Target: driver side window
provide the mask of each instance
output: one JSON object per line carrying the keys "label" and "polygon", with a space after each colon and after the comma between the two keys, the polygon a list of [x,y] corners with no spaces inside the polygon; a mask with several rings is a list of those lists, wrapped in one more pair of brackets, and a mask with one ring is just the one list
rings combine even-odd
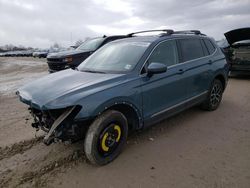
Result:
{"label": "driver side window", "polygon": [[169,40],[171,41],[166,41],[159,44],[154,50],[150,56],[148,60],[148,64],[152,63],[153,62],[161,63],[166,65],[167,67],[178,63],[178,59],[176,43],[175,40]]}

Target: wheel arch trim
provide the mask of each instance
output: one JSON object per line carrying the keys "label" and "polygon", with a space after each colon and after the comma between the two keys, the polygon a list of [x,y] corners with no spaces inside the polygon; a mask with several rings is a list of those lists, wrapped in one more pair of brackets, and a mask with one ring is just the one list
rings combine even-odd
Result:
{"label": "wheel arch trim", "polygon": [[101,105],[95,110],[94,114],[97,116],[101,115],[101,114],[107,110],[112,109],[113,109],[118,106],[123,106],[127,107],[131,109],[133,109],[133,110],[135,113],[137,117],[138,121],[138,126],[134,128],[137,129],[139,129],[143,127],[143,117],[142,113],[136,105],[131,102],[127,100],[120,100],[116,101],[109,101]]}

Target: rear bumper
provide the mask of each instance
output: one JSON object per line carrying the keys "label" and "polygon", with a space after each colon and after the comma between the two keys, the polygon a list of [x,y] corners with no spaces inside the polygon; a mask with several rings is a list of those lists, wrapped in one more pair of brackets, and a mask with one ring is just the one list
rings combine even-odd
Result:
{"label": "rear bumper", "polygon": [[246,74],[250,75],[250,64],[244,65],[245,64],[240,65],[242,64],[231,64],[230,68],[230,72],[232,73],[239,74]]}
{"label": "rear bumper", "polygon": [[250,75],[250,71],[236,70],[232,70],[234,71],[230,71],[230,75]]}

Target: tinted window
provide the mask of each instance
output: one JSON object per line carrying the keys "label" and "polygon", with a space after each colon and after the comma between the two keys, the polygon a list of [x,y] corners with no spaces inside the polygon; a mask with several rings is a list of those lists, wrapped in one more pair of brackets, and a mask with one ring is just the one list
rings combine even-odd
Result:
{"label": "tinted window", "polygon": [[208,50],[205,44],[204,40],[201,40],[201,42],[204,54],[206,56],[210,55]]}
{"label": "tinted window", "polygon": [[180,48],[182,55],[182,62],[187,61],[194,59],[196,59],[204,56],[204,55],[200,39],[181,39],[180,42]]}
{"label": "tinted window", "polygon": [[204,39],[204,41],[209,52],[209,54],[212,54],[215,50],[215,48],[211,41],[207,39]]}
{"label": "tinted window", "polygon": [[148,60],[148,64],[149,63],[153,62],[162,63],[168,66],[172,65],[177,63],[178,56],[177,53],[176,42],[173,40],[169,41],[167,41],[160,44],[155,48]]}

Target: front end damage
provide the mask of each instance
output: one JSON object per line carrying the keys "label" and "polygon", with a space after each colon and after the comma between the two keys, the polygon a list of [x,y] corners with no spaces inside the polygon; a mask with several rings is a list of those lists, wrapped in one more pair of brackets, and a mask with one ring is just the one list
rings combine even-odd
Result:
{"label": "front end damage", "polygon": [[[72,142],[84,138],[84,134],[92,121],[93,121],[97,114],[93,112],[98,104],[97,100],[87,99],[99,91],[103,91],[106,87],[110,87],[111,80],[116,80],[116,83],[121,80],[122,75],[116,74],[106,74],[82,72],[70,69],[66,69],[68,70],[60,71],[54,74],[50,74],[29,83],[19,88],[16,93],[20,101],[28,106],[31,113],[34,118],[34,122],[32,126],[37,129],[41,129],[45,131],[46,135],[44,139],[45,144],[49,144],[55,141],[68,141]],[[107,82],[106,85],[103,83]],[[91,103],[90,100],[93,100]]]}
{"label": "front end damage", "polygon": [[32,116],[33,116],[34,122],[32,123],[32,127],[36,128],[36,130],[42,130],[47,133],[46,134],[44,138],[44,142],[47,146],[54,142],[62,141],[66,141],[73,142],[78,140],[82,138],[84,134],[84,127],[86,127],[87,126],[82,126],[80,125],[84,122],[81,121],[81,122],[74,120],[74,118],[81,108],[80,106],[71,106],[73,107],[62,108],[64,109],[43,110],[45,111],[40,110],[30,107],[29,110]]}

